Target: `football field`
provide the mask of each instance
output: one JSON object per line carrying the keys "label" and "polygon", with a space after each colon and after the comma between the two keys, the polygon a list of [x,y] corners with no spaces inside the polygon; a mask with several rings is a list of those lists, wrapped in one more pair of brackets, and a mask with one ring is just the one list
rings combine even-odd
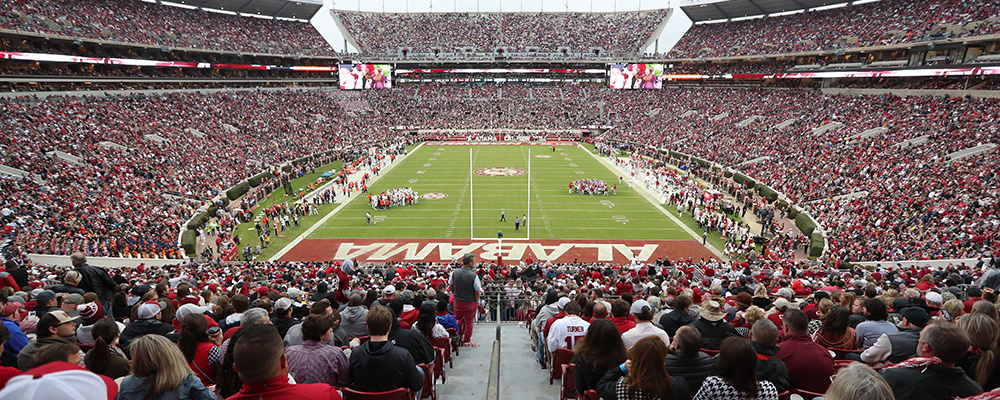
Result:
{"label": "football field", "polygon": [[[536,259],[557,258],[561,261],[629,261],[631,254],[645,258],[662,255],[670,248],[692,247],[693,254],[710,253],[652,203],[627,185],[628,179],[619,184],[619,176],[593,155],[590,145],[573,143],[543,144],[493,144],[471,145],[461,142],[426,142],[368,187],[371,195],[397,188],[411,188],[419,194],[418,204],[374,210],[364,193],[354,193],[351,201],[317,227],[281,259],[340,259],[348,257],[376,260],[448,260],[469,249],[482,250],[489,255],[518,259],[530,254]],[[569,193],[569,183],[579,179],[604,180],[609,188],[618,184],[616,194],[596,195]],[[372,213],[372,225],[367,224],[366,212]],[[515,229],[515,218],[523,220],[519,229]],[[498,233],[503,233],[503,243],[497,241]]]}

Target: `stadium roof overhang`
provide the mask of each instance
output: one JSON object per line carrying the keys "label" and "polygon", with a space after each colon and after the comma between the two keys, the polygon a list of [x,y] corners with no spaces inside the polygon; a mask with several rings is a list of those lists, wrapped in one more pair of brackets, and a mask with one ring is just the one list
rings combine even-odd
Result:
{"label": "stadium roof overhang", "polygon": [[309,20],[317,13],[322,6],[322,0],[157,0],[157,2],[170,3],[177,3],[207,9],[220,10],[248,15],[256,15],[303,20]]}
{"label": "stadium roof overhang", "polygon": [[806,10],[818,7],[839,4],[854,3],[854,1],[836,0],[728,0],[719,2],[705,3],[681,7],[691,20],[696,23],[706,21],[727,20],[737,18],[768,15],[799,10]]}

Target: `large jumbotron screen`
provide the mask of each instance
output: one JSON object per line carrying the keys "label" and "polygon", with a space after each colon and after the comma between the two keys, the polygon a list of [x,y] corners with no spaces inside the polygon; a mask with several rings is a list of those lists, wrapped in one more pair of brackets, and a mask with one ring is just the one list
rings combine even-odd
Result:
{"label": "large jumbotron screen", "polygon": [[341,64],[339,68],[339,83],[340,89],[346,90],[367,89],[389,89],[392,85],[392,66],[388,64]]}
{"label": "large jumbotron screen", "polygon": [[663,64],[611,64],[609,70],[609,87],[612,89],[662,89],[662,84],[661,75],[663,74],[664,68]]}

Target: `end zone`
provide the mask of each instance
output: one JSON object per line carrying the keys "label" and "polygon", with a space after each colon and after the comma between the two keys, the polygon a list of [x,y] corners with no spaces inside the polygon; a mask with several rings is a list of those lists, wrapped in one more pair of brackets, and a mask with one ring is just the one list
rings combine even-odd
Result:
{"label": "end zone", "polygon": [[541,240],[499,243],[495,240],[443,239],[316,239],[308,238],[300,241],[280,257],[279,261],[337,261],[349,258],[365,262],[451,262],[469,252],[476,254],[483,260],[523,260],[529,256],[540,261],[550,260],[559,263],[584,262],[591,263],[600,262],[628,264],[633,257],[644,263],[653,262],[658,258],[669,258],[673,260],[691,258],[696,260],[717,258],[710,250],[696,240],[624,240],[620,241],[598,240]]}

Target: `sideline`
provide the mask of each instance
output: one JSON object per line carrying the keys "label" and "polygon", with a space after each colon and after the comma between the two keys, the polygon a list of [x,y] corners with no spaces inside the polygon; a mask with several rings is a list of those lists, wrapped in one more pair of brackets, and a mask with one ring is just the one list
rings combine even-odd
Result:
{"label": "sideline", "polygon": [[[277,261],[314,231],[325,224],[331,218],[354,199],[353,197],[342,197],[337,201],[341,204],[314,224],[298,237],[294,239],[286,245],[273,256],[267,260],[271,262]],[[394,162],[388,165],[380,171],[378,175],[370,177],[369,185],[374,183],[413,153],[422,148],[425,142],[422,142],[416,147],[409,151],[404,155],[398,156]],[[349,175],[348,182],[357,181],[364,175],[365,171],[359,171],[354,174],[357,179],[352,180]],[[318,190],[313,192],[318,194]]]}
{"label": "sideline", "polygon": [[[654,195],[645,189],[642,185],[631,187],[634,190],[648,201],[657,209],[671,220],[675,224],[691,236],[693,240],[701,242],[702,237],[662,206]],[[608,169],[617,174],[629,174],[629,172],[623,168],[613,164],[605,157],[600,156],[594,153],[585,146],[579,144],[577,145],[593,157],[605,165]],[[703,246],[710,250],[720,261],[728,262],[729,258],[723,255],[721,251],[713,246],[707,244]],[[624,157],[618,157],[627,161],[630,158]]]}

